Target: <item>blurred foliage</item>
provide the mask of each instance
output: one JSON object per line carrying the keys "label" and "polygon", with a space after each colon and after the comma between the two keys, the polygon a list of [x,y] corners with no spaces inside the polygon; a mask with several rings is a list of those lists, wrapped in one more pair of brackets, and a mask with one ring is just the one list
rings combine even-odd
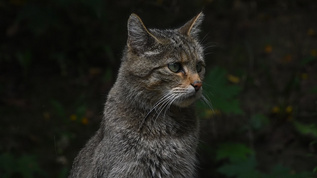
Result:
{"label": "blurred foliage", "polygon": [[[2,3],[2,9],[6,8],[6,13],[16,13],[13,18],[9,16],[3,23],[9,26],[7,32],[6,42],[0,46],[0,52],[3,56],[0,59],[0,64],[4,62],[13,63],[16,59],[26,75],[31,66],[37,63],[44,64],[48,64],[59,69],[61,75],[66,75],[71,72],[82,73],[87,65],[97,64],[101,62],[110,65],[114,65],[113,57],[110,56],[109,60],[99,60],[106,55],[113,53],[108,50],[112,50],[109,44],[114,38],[109,34],[104,32],[116,31],[119,27],[115,24],[109,25],[107,12],[109,13],[107,2],[103,0],[98,0],[86,1],[82,0],[78,1],[70,0],[51,0],[41,1],[32,0],[28,1],[9,1]],[[89,63],[85,60],[88,56],[90,59]],[[116,39],[123,40],[120,37]]]}
{"label": "blurred foliage", "polygon": [[215,67],[208,73],[207,74],[205,79],[204,79],[206,84],[204,85],[206,86],[204,90],[209,92],[211,92],[206,94],[209,95],[211,101],[214,108],[214,109],[222,111],[223,113],[230,114],[243,114],[243,112],[240,107],[239,103],[239,99],[237,97],[241,90],[241,87],[237,85],[229,85],[228,82],[227,78],[228,72],[224,69],[219,67]]}
{"label": "blurred foliage", "polygon": [[267,173],[262,172],[257,169],[257,163],[255,154],[253,149],[251,149],[242,144],[238,143],[237,144],[233,143],[226,143],[220,145],[217,151],[217,160],[223,160],[227,159],[228,161],[219,168],[218,169],[219,172],[229,177],[244,178],[273,178],[307,178],[312,176],[312,172],[303,172],[297,173],[288,168],[283,166],[279,164],[272,166],[271,170]]}
{"label": "blurred foliage", "polygon": [[41,169],[34,155],[23,155],[19,157],[17,157],[14,155],[8,153],[4,153],[0,155],[0,175],[2,178],[21,177],[27,178],[40,177],[47,177],[47,175],[45,171]]}
{"label": "blurred foliage", "polygon": [[204,82],[204,94],[211,104],[209,109],[201,103],[196,104],[202,123],[202,133],[207,132],[199,151],[205,161],[201,166],[201,177],[253,177],[266,178],[271,177],[300,178],[317,176],[316,152],[317,148],[316,103],[317,88],[316,69],[317,56],[316,41],[316,17],[317,3],[312,0],[283,0],[275,2],[247,0],[201,0],[197,1],[183,0],[139,0],[135,1],[121,0],[116,1],[96,0],[10,0],[0,2],[0,110],[2,122],[0,132],[3,136],[0,140],[0,177],[67,177],[73,159],[79,150],[98,127],[102,116],[102,106],[108,91],[115,79],[126,37],[126,20],[132,11],[140,15],[147,27],[168,28],[178,26],[203,9],[206,16],[202,31],[202,42],[215,41],[216,47],[205,44],[206,50],[207,73]]}
{"label": "blurred foliage", "polygon": [[305,124],[298,122],[294,122],[294,125],[295,127],[298,131],[299,132],[304,135],[310,135],[316,138],[317,140],[317,125],[315,124]]}
{"label": "blurred foliage", "polygon": [[269,120],[265,115],[261,114],[255,114],[251,116],[250,120],[250,124],[251,128],[255,130],[259,130],[263,128],[268,125],[269,125],[270,121]]}
{"label": "blurred foliage", "polygon": [[243,144],[227,143],[223,143],[219,145],[216,154],[216,160],[220,160],[228,158],[230,162],[236,162],[240,160],[246,160],[249,155],[254,155],[253,150],[247,147]]}

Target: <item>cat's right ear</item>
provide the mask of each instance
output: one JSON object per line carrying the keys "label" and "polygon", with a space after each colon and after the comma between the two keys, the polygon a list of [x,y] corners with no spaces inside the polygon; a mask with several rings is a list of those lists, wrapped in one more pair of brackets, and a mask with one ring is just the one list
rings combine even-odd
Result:
{"label": "cat's right ear", "polygon": [[143,51],[145,47],[148,47],[153,45],[156,43],[160,43],[160,41],[151,33],[149,31],[145,26],[140,18],[140,17],[133,13],[134,14],[131,14],[128,20],[128,25],[127,23],[128,31],[128,40],[127,42],[128,48],[133,50],[134,51],[139,52]]}
{"label": "cat's right ear", "polygon": [[205,15],[201,12],[193,18],[184,25],[179,29],[180,33],[187,36],[191,36],[195,38],[199,37],[198,36],[199,31],[200,33],[200,29],[199,27],[201,24],[203,20],[204,16]]}

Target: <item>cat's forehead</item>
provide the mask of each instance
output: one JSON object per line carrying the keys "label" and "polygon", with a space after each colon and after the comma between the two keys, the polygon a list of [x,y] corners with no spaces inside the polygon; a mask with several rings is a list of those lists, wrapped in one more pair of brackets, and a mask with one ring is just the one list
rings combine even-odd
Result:
{"label": "cat's forehead", "polygon": [[[185,36],[178,31],[176,30],[164,30],[150,29],[151,33],[155,34],[158,38],[164,42],[162,45],[163,48],[162,49],[157,51],[158,53],[159,51],[162,52],[180,51],[184,51],[187,53],[203,53],[201,45],[194,39],[187,36]],[[153,52],[154,51],[150,52],[153,53]]]}
{"label": "cat's forehead", "polygon": [[163,39],[161,40],[168,44],[173,44],[174,46],[178,46],[182,44],[189,43],[187,44],[193,45],[193,39],[188,37],[189,36],[185,36],[182,34],[177,30],[173,30],[167,29],[169,30],[163,30],[151,29],[150,31],[155,34],[158,38]]}
{"label": "cat's forehead", "polygon": [[148,47],[144,49],[141,55],[146,59],[151,59],[151,61],[156,61],[155,64],[163,64],[173,62],[178,62],[191,64],[195,65],[199,61],[204,63],[203,54],[203,49],[202,47],[196,38],[189,37],[184,35],[177,30],[167,29],[168,30],[149,29],[150,33],[154,35],[160,42],[152,46],[148,46]]}

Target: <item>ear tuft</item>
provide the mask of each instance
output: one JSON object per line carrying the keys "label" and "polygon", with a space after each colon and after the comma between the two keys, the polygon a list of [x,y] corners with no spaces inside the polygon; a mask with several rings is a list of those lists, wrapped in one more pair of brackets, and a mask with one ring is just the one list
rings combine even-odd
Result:
{"label": "ear tuft", "polygon": [[198,33],[200,32],[200,28],[199,28],[203,20],[204,16],[205,15],[201,12],[193,18],[180,28],[179,29],[180,33],[184,34],[182,35],[190,36],[196,38],[198,37]]}
{"label": "ear tuft", "polygon": [[128,25],[127,23],[128,31],[128,47],[133,49],[139,51],[150,45],[152,45],[156,42],[159,42],[157,38],[152,34],[151,34],[145,26],[140,18],[140,17],[133,13],[134,14],[131,14],[128,20]]}

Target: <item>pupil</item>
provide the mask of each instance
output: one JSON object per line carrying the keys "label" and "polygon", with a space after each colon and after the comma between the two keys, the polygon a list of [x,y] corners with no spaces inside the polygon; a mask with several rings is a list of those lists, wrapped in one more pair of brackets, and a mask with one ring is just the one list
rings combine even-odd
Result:
{"label": "pupil", "polygon": [[200,72],[201,70],[201,65],[199,64],[197,64],[196,67],[197,72]]}
{"label": "pupil", "polygon": [[177,70],[178,70],[179,66],[177,63],[174,63],[174,69]]}

